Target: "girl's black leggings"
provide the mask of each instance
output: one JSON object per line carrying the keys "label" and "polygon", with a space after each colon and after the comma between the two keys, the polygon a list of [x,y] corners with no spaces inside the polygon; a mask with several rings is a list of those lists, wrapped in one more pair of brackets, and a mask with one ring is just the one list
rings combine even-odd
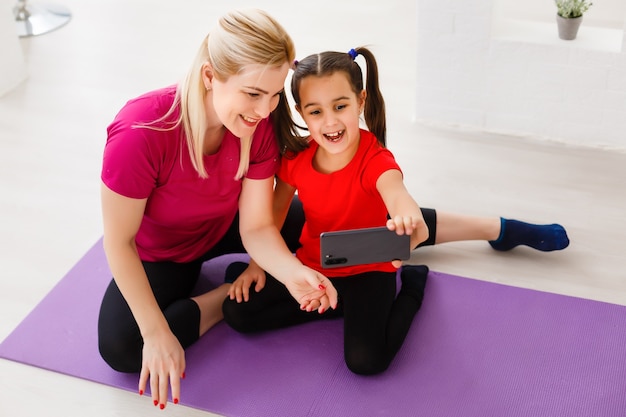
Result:
{"label": "girl's black leggings", "polygon": [[259,293],[251,291],[249,301],[240,303],[235,300],[225,299],[223,309],[225,321],[236,330],[243,333],[255,332],[285,327],[312,321],[344,316],[344,353],[345,363],[352,372],[365,375],[376,374],[386,370],[400,348],[408,332],[414,317],[422,304],[423,292],[400,290],[396,298],[396,273],[373,271],[347,277],[330,279],[338,292],[340,301],[336,310],[330,309],[322,314],[300,310],[299,305],[281,283],[266,273],[266,285]]}
{"label": "girl's black leggings", "polygon": [[[200,311],[198,305],[189,297],[197,283],[203,262],[225,254],[245,252],[239,233],[239,221],[237,216],[227,233],[218,244],[199,259],[188,263],[160,262],[142,262],[154,295],[171,329],[185,349],[199,338]],[[104,294],[100,309],[98,321],[98,345],[101,356],[110,367],[121,372],[139,372],[141,368],[141,358],[143,343],[139,328],[127,304],[113,279]],[[293,201],[281,233],[290,250],[295,251],[299,245],[298,241],[304,222],[304,215],[300,201],[296,197]],[[436,233],[436,211],[431,209],[421,209],[430,232],[430,238],[419,246],[434,245]],[[333,283],[341,288],[343,284],[334,279]]]}

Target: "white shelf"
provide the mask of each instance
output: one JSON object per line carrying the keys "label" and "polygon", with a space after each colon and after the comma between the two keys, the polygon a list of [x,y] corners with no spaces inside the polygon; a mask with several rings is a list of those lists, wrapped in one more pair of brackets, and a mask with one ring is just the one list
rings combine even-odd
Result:
{"label": "white shelf", "polygon": [[608,28],[585,25],[585,21],[583,20],[576,39],[568,41],[559,39],[556,19],[553,23],[505,18],[500,18],[495,20],[492,29],[492,38],[502,40],[560,46],[570,46],[606,52],[622,52],[622,46],[624,35],[624,30],[620,29]]}

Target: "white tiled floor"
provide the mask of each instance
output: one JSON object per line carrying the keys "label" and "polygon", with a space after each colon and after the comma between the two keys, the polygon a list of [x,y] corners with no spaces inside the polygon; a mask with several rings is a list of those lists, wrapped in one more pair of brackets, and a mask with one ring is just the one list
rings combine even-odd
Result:
{"label": "white tiled floor", "polygon": [[[423,206],[480,215],[501,215],[537,222],[560,222],[567,228],[572,244],[566,251],[544,254],[523,247],[508,253],[496,253],[484,242],[455,243],[417,251],[413,259],[429,264],[431,269],[502,283],[626,305],[626,189],[626,154],[590,149],[578,149],[531,139],[431,128],[413,122],[415,81],[415,3],[406,1],[358,1],[298,3],[279,0],[260,2],[229,1],[226,6],[199,0],[180,2],[97,0],[87,1],[63,0],[74,15],[69,25],[39,37],[22,39],[29,75],[27,81],[0,99],[0,265],[0,339],[4,339],[101,235],[99,204],[99,167],[106,126],[125,100],[150,89],[176,82],[186,69],[203,36],[209,31],[216,18],[228,9],[251,5],[269,10],[295,38],[299,57],[324,49],[346,50],[361,44],[370,44],[379,58],[382,87],[388,103],[389,143],[404,169],[409,189]],[[165,411],[154,410],[149,400],[130,393],[0,359],[0,415],[9,417],[38,416],[131,416],[140,415],[205,416],[209,414],[171,404]],[[33,341],[46,350],[46,341]]]}

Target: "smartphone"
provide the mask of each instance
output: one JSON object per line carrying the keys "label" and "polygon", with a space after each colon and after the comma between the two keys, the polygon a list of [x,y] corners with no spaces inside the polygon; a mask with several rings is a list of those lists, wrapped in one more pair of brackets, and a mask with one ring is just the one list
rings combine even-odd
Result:
{"label": "smartphone", "polygon": [[403,260],[410,259],[410,235],[398,235],[384,226],[378,227],[326,232],[320,234],[321,256],[321,264],[323,268],[333,268],[382,262],[389,262],[396,259]]}

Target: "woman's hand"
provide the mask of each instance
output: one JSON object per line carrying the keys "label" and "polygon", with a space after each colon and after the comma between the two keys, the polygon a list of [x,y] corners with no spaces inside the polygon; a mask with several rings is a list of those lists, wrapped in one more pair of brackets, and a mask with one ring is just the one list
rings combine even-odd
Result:
{"label": "woman's hand", "polygon": [[[239,198],[240,232],[243,244],[249,255],[259,263],[261,267],[273,276],[285,286],[300,305],[303,310],[323,312],[331,307],[336,309],[337,303],[337,292],[328,279],[314,270],[306,267],[290,252],[275,224],[283,222],[275,221],[274,214],[273,193],[274,177],[261,180],[256,180],[245,178],[242,185],[242,191]],[[276,219],[280,218],[284,220],[283,209],[283,204],[277,204],[277,209]]]}
{"label": "woman's hand", "polygon": [[228,292],[230,300],[236,299],[238,303],[249,301],[249,292],[253,283],[256,283],[254,287],[255,292],[259,292],[264,288],[266,281],[265,271],[252,261],[248,267],[232,284]]}
{"label": "woman's hand", "polygon": [[300,304],[300,308],[309,312],[316,310],[321,314],[329,308],[337,308],[338,295],[336,290],[328,278],[316,271],[305,266],[301,266],[292,276],[293,277],[284,283],[290,293]]}
{"label": "woman's hand", "polygon": [[138,388],[140,394],[144,394],[149,378],[151,392],[154,404],[164,408],[168,399],[168,390],[171,385],[172,399],[176,404],[180,398],[180,379],[185,369],[184,351],[177,339],[172,333],[153,293],[137,251],[135,239],[144,215],[147,199],[134,199],[123,196],[111,190],[103,183],[101,187],[101,193],[104,229],[104,248],[112,274],[139,327],[144,343],[142,355],[142,362]]}
{"label": "woman's hand", "polygon": [[139,394],[145,393],[147,383],[149,377],[150,385],[150,389],[154,405],[164,409],[168,400],[168,394],[169,388],[171,385],[172,403],[177,404],[180,398],[180,379],[184,377],[185,366],[185,358],[184,351],[177,338],[170,332],[161,332],[161,334],[144,338],[144,343],[142,357],[142,367],[139,382]]}

